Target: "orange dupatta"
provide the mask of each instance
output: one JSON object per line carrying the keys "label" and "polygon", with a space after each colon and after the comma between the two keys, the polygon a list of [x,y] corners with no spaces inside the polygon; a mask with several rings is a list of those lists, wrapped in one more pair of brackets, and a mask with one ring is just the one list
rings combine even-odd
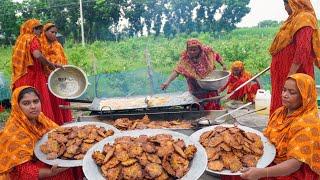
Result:
{"label": "orange dupatta", "polygon": [[265,136],[276,146],[277,153],[274,162],[277,164],[292,158],[296,159],[306,164],[316,173],[320,176],[320,123],[318,115],[317,96],[315,82],[309,75],[298,73],[288,77],[295,80],[298,88],[302,97],[302,106],[291,114],[287,116],[287,109],[283,106],[277,109],[271,116],[267,127],[264,132]]}
{"label": "orange dupatta", "polygon": [[[238,80],[242,79],[244,80],[243,83],[251,78],[251,74],[249,72],[245,71],[244,67],[244,63],[241,61],[234,61],[231,66],[230,71],[231,71],[231,75],[230,76],[227,84],[222,88],[221,89],[222,91],[228,88],[227,91],[228,89],[227,93],[231,93],[234,90],[239,86]],[[233,72],[235,68],[237,68],[241,70],[241,76],[239,77],[234,75]]]}
{"label": "orange dupatta", "polygon": [[18,100],[18,97],[21,91],[30,86],[21,86],[23,87],[16,88],[13,93],[11,102],[12,104],[12,108],[11,113],[8,119],[4,128],[0,133],[0,179],[8,179],[8,175],[11,169],[16,166],[24,163],[31,160],[33,156],[34,147],[36,142],[47,132],[52,129],[58,126],[57,124],[52,121],[48,118],[41,112],[38,118],[38,125],[34,125],[29,121],[20,108]]}
{"label": "orange dupatta", "polygon": [[292,13],[284,23],[277,34],[269,50],[270,54],[274,55],[291,43],[296,32],[300,29],[307,26],[312,27],[314,30],[312,37],[312,43],[314,52],[316,56],[315,64],[320,68],[320,30],[318,29],[317,20],[313,7],[310,0],[289,0],[288,3],[292,10]]}
{"label": "orange dupatta", "polygon": [[30,19],[23,23],[20,28],[20,34],[16,41],[13,51],[12,60],[12,84],[21,77],[27,73],[27,67],[33,65],[33,60],[32,55],[30,51],[30,44],[34,37],[36,37],[36,36],[33,32],[33,28],[38,26],[41,25],[39,20],[35,19]]}
{"label": "orange dupatta", "polygon": [[[45,32],[55,25],[55,24],[52,23],[48,23],[44,25],[43,31],[40,38],[41,47],[41,51],[42,53],[46,58],[49,61],[55,64],[64,65],[68,64],[67,58],[64,52],[64,50],[61,44],[56,40],[52,42],[49,42],[46,36]],[[48,75],[49,74],[51,70],[50,71],[48,67],[46,67],[46,71]]]}

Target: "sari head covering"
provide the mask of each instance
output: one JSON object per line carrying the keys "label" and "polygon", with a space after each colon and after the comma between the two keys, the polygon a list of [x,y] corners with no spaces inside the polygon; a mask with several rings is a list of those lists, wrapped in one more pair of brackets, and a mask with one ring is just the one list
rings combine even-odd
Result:
{"label": "sari head covering", "polygon": [[287,115],[287,109],[283,106],[277,109],[271,116],[267,127],[264,132],[265,136],[276,146],[277,153],[274,162],[277,164],[287,160],[293,158],[308,165],[315,173],[320,174],[320,123],[318,115],[317,98],[315,82],[311,76],[299,73],[290,76],[289,78],[295,80],[302,98],[302,106],[289,115]]}
{"label": "sari head covering", "polygon": [[192,61],[189,55],[187,50],[186,50],[181,54],[180,59],[175,68],[175,71],[183,75],[188,78],[196,79],[200,79],[204,78],[209,74],[215,69],[215,65],[214,62],[216,58],[216,55],[213,50],[209,47],[202,44],[199,40],[192,38],[187,41],[187,47],[199,47],[201,51],[200,50],[200,55],[197,62]]}
{"label": "sari head covering", "polygon": [[16,41],[13,51],[12,60],[12,85],[18,79],[27,73],[27,67],[33,65],[33,60],[32,55],[30,51],[30,43],[36,35],[33,33],[33,29],[38,26],[41,26],[40,21],[36,19],[29,19],[21,25],[20,30],[20,34]]}
{"label": "sari head covering", "polygon": [[234,61],[231,66],[231,71],[233,76],[233,72],[235,68],[236,70],[236,68],[241,70],[240,78],[249,78],[249,79],[251,78],[251,74],[249,72],[245,71],[244,64],[242,61],[238,60],[236,61]]}
{"label": "sari head covering", "polygon": [[[43,31],[40,38],[41,50],[41,51],[44,56],[49,61],[55,64],[65,65],[69,63],[68,62],[63,48],[61,44],[56,40],[52,42],[49,42],[47,38],[45,33],[51,28],[53,27],[57,27],[52,23],[48,23],[44,25]],[[46,74],[49,74],[51,70],[47,67],[46,68]]]}
{"label": "sari head covering", "polygon": [[187,43],[187,47],[200,47],[201,49],[202,44],[201,43],[198,39],[192,38],[188,40]]}
{"label": "sari head covering", "polygon": [[269,50],[270,54],[274,55],[280,51],[291,43],[296,32],[300,29],[308,26],[314,29],[312,37],[312,43],[314,52],[316,56],[315,64],[320,68],[320,31],[318,28],[316,15],[310,0],[288,0],[289,5],[292,10],[292,14],[288,18],[283,24],[276,36]]}
{"label": "sari head covering", "polygon": [[36,143],[45,133],[54,128],[58,126],[48,118],[41,112],[37,120],[37,125],[32,124],[22,111],[19,105],[18,98],[21,91],[26,88],[31,86],[22,86],[15,89],[12,95],[12,101],[11,99],[12,107],[11,113],[3,130],[0,133],[0,178],[4,176],[9,173],[12,168],[16,166],[24,163],[31,160],[33,156],[33,151]]}

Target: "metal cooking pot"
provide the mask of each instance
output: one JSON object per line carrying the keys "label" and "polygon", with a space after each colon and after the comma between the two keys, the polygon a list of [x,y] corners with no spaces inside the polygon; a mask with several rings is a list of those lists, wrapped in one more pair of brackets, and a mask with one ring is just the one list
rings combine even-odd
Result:
{"label": "metal cooking pot", "polygon": [[57,97],[64,99],[74,99],[80,97],[86,90],[89,83],[86,75],[84,71],[78,67],[71,65],[66,65],[62,67],[64,68],[58,68],[53,71],[50,75],[48,79],[48,85],[50,92],[56,96]]}
{"label": "metal cooking pot", "polygon": [[225,86],[228,81],[228,79],[231,73],[227,71],[216,70],[211,73],[206,77],[202,79],[198,79],[197,82],[201,88],[208,90],[217,90],[222,87]]}

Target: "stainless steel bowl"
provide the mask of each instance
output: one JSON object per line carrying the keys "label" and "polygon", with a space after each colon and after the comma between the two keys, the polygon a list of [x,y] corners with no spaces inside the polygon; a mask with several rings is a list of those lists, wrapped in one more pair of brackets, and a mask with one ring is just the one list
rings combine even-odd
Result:
{"label": "stainless steel bowl", "polygon": [[216,70],[211,73],[206,77],[202,79],[198,79],[197,82],[201,88],[208,90],[217,90],[222,87],[225,86],[231,73],[227,71]]}
{"label": "stainless steel bowl", "polygon": [[63,69],[59,68],[54,70],[50,75],[48,79],[48,86],[50,91],[57,97],[64,99],[74,99],[79,97],[86,91],[88,84],[88,80],[83,70],[78,67],[71,65],[65,65]]}

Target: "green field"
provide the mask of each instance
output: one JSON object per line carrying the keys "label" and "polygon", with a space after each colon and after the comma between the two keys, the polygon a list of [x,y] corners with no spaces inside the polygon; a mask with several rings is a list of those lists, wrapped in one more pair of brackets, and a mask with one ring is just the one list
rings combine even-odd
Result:
{"label": "green field", "polygon": [[[235,30],[230,33],[214,36],[208,33],[193,33],[189,35],[182,34],[172,39],[167,39],[163,37],[140,37],[127,39],[119,42],[103,42],[97,41],[92,44],[88,44],[84,47],[79,44],[75,44],[68,40],[65,46],[65,51],[70,63],[81,67],[90,75],[98,73],[104,73],[119,72],[137,69],[146,66],[144,53],[146,49],[151,53],[152,65],[156,71],[167,73],[171,71],[179,58],[180,53],[185,49],[185,43],[187,39],[192,37],[200,39],[204,43],[212,47],[219,52],[228,64],[234,60],[238,59],[242,60],[246,63],[246,67],[254,73],[262,69],[268,65],[270,61],[270,57],[268,53],[268,48],[277,29],[278,28],[245,28]],[[0,52],[1,58],[0,71],[4,71],[6,75],[10,75],[11,71],[11,47],[1,47]],[[96,72],[94,67],[96,67]]]}

